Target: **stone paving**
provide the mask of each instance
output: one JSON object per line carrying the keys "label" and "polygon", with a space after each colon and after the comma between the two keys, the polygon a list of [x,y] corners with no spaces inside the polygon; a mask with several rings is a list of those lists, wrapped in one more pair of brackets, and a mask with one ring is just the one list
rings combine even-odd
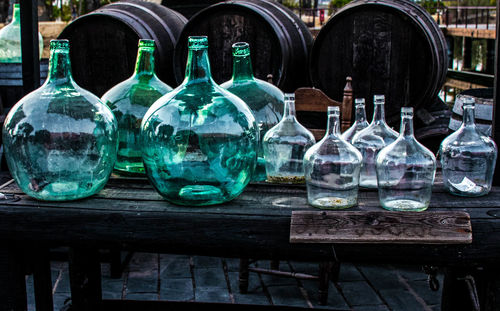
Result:
{"label": "stone paving", "polygon": [[[341,263],[339,283],[330,283],[328,305],[319,307],[317,299],[318,286],[316,281],[307,281],[261,274],[250,273],[248,294],[240,294],[238,288],[238,276],[239,260],[213,257],[139,253],[134,253],[129,263],[125,268],[120,279],[109,278],[109,264],[102,264],[103,280],[102,278],[103,299],[165,300],[211,302],[294,306],[336,310],[377,311],[417,311],[440,310],[441,291],[431,291],[427,282],[427,275],[423,272],[421,267]],[[52,262],[52,275],[54,299],[54,310],[60,310],[70,295],[68,264],[64,262]],[[318,274],[318,263],[289,262],[280,261],[280,269],[284,271]],[[34,310],[33,283],[32,278],[28,276],[28,310]],[[252,265],[269,268],[269,261],[258,261]],[[442,285],[442,275],[438,274],[438,278]]]}

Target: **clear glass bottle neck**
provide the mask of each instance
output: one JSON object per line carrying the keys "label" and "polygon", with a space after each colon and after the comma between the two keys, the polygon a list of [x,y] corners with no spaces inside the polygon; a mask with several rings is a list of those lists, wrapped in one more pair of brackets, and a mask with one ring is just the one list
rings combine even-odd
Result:
{"label": "clear glass bottle neck", "polygon": [[385,110],[384,103],[379,103],[375,102],[374,104],[374,108],[373,117],[372,123],[378,124],[383,123],[385,123]]}
{"label": "clear glass bottle neck", "polygon": [[405,137],[412,137],[414,136],[413,119],[413,113],[409,114],[402,113],[401,115],[401,119],[400,136]]}
{"label": "clear glass bottle neck", "polygon": [[474,116],[475,109],[473,105],[463,105],[463,121],[462,123],[464,127],[475,127],[475,114]]}
{"label": "clear glass bottle neck", "polygon": [[135,75],[145,75],[152,76],[155,74],[154,71],[154,48],[148,47],[140,47],[138,51],[138,52],[135,69]]}
{"label": "clear glass bottle neck", "polygon": [[335,136],[336,137],[340,136],[340,120],[339,111],[337,110],[329,110],[328,113],[327,128],[325,137],[331,137]]}
{"label": "clear glass bottle neck", "polygon": [[186,77],[184,82],[185,84],[206,83],[212,81],[210,69],[210,65],[208,55],[208,50],[207,46],[202,48],[189,48],[188,53],[188,59],[186,69]]}
{"label": "clear glass bottle neck", "polygon": [[48,72],[47,81],[46,83],[50,83],[61,84],[69,83],[73,81],[69,51],[69,47],[68,44],[63,44],[55,43],[51,42],[50,56]]}
{"label": "clear glass bottle neck", "polygon": [[366,121],[366,114],[365,105],[361,104],[357,105],[356,104],[355,115],[355,122],[362,123]]}
{"label": "clear glass bottle neck", "polygon": [[295,105],[295,101],[291,100],[285,100],[284,108],[284,112],[283,119],[291,120],[295,120],[296,116]]}

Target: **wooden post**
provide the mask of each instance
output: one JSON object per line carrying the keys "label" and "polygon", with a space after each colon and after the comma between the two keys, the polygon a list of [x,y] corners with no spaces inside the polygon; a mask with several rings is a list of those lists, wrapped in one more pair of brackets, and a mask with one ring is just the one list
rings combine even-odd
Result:
{"label": "wooden post", "polygon": [[21,310],[27,310],[27,305],[26,286],[22,254],[20,250],[10,245],[6,245],[3,243],[0,253],[0,311]]}
{"label": "wooden post", "polygon": [[36,247],[33,253],[34,262],[33,260],[33,273],[35,294],[36,310],[39,311],[53,311],[52,283],[51,276],[51,271],[49,253],[49,249],[46,247]]}
{"label": "wooden post", "polygon": [[37,5],[38,1],[34,0],[27,0],[23,1],[20,1],[21,33],[22,64],[23,82],[23,86],[24,94],[27,94],[40,86],[40,67],[39,58],[38,35],[38,18]]}
{"label": "wooden post", "polygon": [[[498,105],[500,81],[498,75],[500,72],[499,68],[500,64],[498,54],[500,52],[499,45],[500,44],[499,35],[500,20],[498,14],[496,16],[496,30],[495,51],[495,59],[494,72],[495,76],[494,85],[494,92],[493,113],[492,130],[493,138],[498,146],[500,143],[500,113],[497,109]],[[493,185],[500,185],[500,168],[498,164],[498,157],[494,176]],[[500,1],[497,1],[497,12],[500,12]]]}
{"label": "wooden post", "polygon": [[82,310],[100,310],[102,300],[101,277],[99,254],[97,249],[89,248],[71,248],[69,255],[69,269],[71,292],[72,306],[72,310],[78,311]]}
{"label": "wooden post", "polygon": [[467,37],[463,37],[463,46],[462,50],[463,60],[463,65],[462,70],[465,69],[470,69],[472,66],[472,38]]}

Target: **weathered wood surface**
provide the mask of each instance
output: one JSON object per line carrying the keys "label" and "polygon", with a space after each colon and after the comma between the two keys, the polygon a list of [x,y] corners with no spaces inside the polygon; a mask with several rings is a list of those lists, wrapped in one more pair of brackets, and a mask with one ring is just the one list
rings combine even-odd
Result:
{"label": "weathered wood surface", "polygon": [[468,213],[456,211],[426,211],[418,213],[404,212],[374,211],[367,212],[363,211],[293,211],[291,220],[290,243],[349,243],[416,244],[467,244],[472,242],[472,230]]}
{"label": "weathered wood surface", "polygon": [[[330,260],[335,253],[329,244],[289,244],[292,211],[314,211],[307,203],[305,186],[283,186],[264,184],[254,184],[249,186],[240,197],[228,203],[210,207],[183,207],[170,204],[161,198],[145,180],[133,182],[121,179],[113,179],[99,194],[87,199],[67,202],[45,202],[35,200],[25,195],[13,184],[1,190],[9,198],[0,203],[0,242],[47,243],[51,245],[117,247],[122,247],[141,251],[269,259]],[[489,195],[479,198],[461,198],[443,192],[442,186],[437,184],[428,211],[464,211],[470,214],[474,241],[468,245],[425,245],[335,244],[335,252],[340,261],[392,262],[467,265],[473,263],[496,263],[500,258],[500,188],[494,187]],[[377,192],[371,191],[360,191],[359,205],[351,211],[375,212],[380,211]]]}

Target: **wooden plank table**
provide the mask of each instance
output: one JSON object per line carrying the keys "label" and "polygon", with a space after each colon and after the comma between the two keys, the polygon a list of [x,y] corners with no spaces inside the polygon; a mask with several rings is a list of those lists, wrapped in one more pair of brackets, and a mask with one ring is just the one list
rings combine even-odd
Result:
{"label": "wooden plank table", "polygon": [[[290,224],[293,211],[315,211],[307,204],[305,186],[249,185],[241,196],[229,203],[208,207],[185,207],[169,204],[158,195],[146,180],[113,178],[100,193],[88,199],[66,202],[45,202],[35,200],[23,194],[14,183],[1,190],[7,197],[0,202],[0,275],[6,275],[0,281],[0,301],[4,302],[0,310],[23,310],[25,306],[24,270],[26,266],[31,267],[35,277],[35,292],[46,292],[51,279],[47,272],[47,250],[52,247],[71,246],[70,262],[73,308],[83,310],[98,309],[101,305],[100,282],[100,267],[97,258],[98,249],[120,249],[149,252],[172,253],[241,258],[284,259],[311,261],[330,261],[336,256],[340,261],[382,263],[399,263],[448,267],[443,297],[443,310],[473,310],[467,306],[475,291],[484,310],[498,310],[500,273],[495,268],[500,260],[500,188],[495,187],[488,196],[477,198],[463,198],[446,194],[439,182],[435,186],[430,207],[426,213],[437,211],[461,211],[470,214],[472,229],[472,244],[395,244],[359,243],[326,244],[290,243]],[[359,206],[349,210],[370,212],[381,211],[376,191],[360,191]],[[48,299],[39,293],[41,306]],[[473,291],[468,276],[475,280]]]}

